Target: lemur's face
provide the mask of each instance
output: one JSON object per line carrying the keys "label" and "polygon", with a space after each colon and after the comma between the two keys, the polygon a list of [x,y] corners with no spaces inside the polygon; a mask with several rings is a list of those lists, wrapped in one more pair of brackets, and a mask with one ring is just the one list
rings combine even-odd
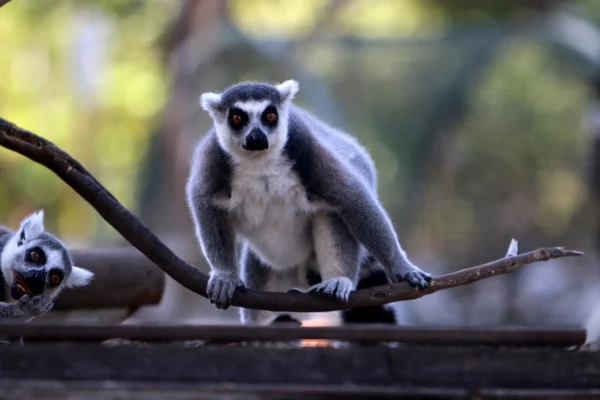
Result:
{"label": "lemur's face", "polygon": [[247,82],[231,86],[222,93],[203,93],[200,99],[201,107],[208,112],[213,119],[218,139],[222,147],[232,155],[239,158],[246,158],[259,157],[281,151],[287,139],[288,125],[288,114],[289,104],[299,89],[296,81],[289,80],[277,85],[271,85],[263,83]]}
{"label": "lemur's face", "polygon": [[43,216],[43,210],[27,217],[22,221],[18,230],[5,246],[0,256],[0,262],[3,276],[10,289],[10,296],[16,300],[27,294],[32,297],[44,293],[55,297],[63,288],[87,285],[93,277],[93,273],[85,269],[73,265],[65,247],[58,239],[44,231]]}

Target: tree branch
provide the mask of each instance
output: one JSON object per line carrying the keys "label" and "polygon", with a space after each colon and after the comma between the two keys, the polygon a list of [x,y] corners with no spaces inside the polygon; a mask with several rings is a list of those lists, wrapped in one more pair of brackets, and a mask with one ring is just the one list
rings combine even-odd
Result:
{"label": "tree branch", "polygon": [[[81,164],[50,142],[5,120],[0,117],[0,145],[18,153],[50,169],[90,204],[115,229],[128,241],[166,273],[183,286],[205,298],[208,276],[181,259],[154,234],[132,213],[120,204]],[[517,245],[515,240],[509,247],[507,257],[475,267],[462,270],[434,278],[430,287],[424,290],[410,287],[407,283],[397,283],[353,291],[347,304],[324,295],[314,294],[265,292],[247,289],[236,291],[233,301],[233,306],[274,311],[295,312],[321,312],[387,304],[392,302],[415,299],[441,290],[464,285],[494,276],[512,272],[530,263],[568,256],[580,256],[582,252],[565,250],[561,247],[542,248],[517,256]]]}

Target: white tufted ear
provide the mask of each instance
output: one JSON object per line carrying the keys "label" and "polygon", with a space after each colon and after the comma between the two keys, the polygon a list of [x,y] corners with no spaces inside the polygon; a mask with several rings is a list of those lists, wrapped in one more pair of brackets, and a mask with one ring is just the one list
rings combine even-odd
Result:
{"label": "white tufted ear", "polygon": [[200,95],[200,104],[202,108],[206,111],[212,116],[213,116],[219,113],[219,108],[221,100],[221,95],[216,93],[207,92]]}
{"label": "white tufted ear", "polygon": [[44,232],[44,210],[40,210],[26,217],[21,221],[19,230],[17,232],[17,236],[19,239],[19,241],[27,241],[31,240],[35,238]]}
{"label": "white tufted ear", "polygon": [[73,266],[70,274],[65,284],[66,287],[75,287],[84,286],[90,283],[90,282],[94,276],[94,273],[86,269],[75,266]]}
{"label": "white tufted ear", "polygon": [[291,101],[299,90],[299,85],[297,81],[291,79],[283,82],[276,86],[276,88],[279,92],[281,96],[283,102]]}

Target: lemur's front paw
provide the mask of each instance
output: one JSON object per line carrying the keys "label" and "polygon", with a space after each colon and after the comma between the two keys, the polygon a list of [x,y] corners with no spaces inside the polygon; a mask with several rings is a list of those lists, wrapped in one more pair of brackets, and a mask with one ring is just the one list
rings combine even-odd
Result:
{"label": "lemur's front paw", "polygon": [[211,273],[207,286],[207,296],[210,302],[214,304],[219,309],[227,309],[231,304],[236,288],[245,288],[243,281],[238,277],[236,273],[218,273]]}
{"label": "lemur's front paw", "polygon": [[344,301],[348,301],[349,296],[354,286],[352,282],[349,278],[345,277],[336,277],[338,278],[333,278],[323,281],[323,282],[313,286],[306,291],[306,293],[321,293],[333,296],[340,300]]}
{"label": "lemur's front paw", "polygon": [[393,274],[392,279],[395,282],[400,282],[405,281],[409,283],[413,288],[418,286],[424,289],[429,287],[432,279],[432,276],[428,273],[411,264],[407,264],[397,269],[395,273]]}
{"label": "lemur's front paw", "polygon": [[39,316],[45,314],[51,310],[54,304],[52,297],[47,294],[41,294],[31,298],[28,294],[23,296],[19,299],[19,309],[22,311],[26,318]]}

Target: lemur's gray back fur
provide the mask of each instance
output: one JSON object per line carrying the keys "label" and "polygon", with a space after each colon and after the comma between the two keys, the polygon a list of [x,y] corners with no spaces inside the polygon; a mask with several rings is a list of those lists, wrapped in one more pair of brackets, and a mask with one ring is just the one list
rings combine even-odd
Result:
{"label": "lemur's gray back fur", "polygon": [[360,144],[356,138],[339,129],[333,127],[323,122],[315,117],[306,110],[293,104],[290,107],[290,114],[293,122],[289,129],[300,129],[300,126],[305,125],[308,131],[313,132],[313,136],[329,149],[331,154],[337,157],[348,164],[349,168],[359,175],[371,190],[373,196],[378,197],[377,192],[377,172],[375,164],[372,158],[366,149]]}

